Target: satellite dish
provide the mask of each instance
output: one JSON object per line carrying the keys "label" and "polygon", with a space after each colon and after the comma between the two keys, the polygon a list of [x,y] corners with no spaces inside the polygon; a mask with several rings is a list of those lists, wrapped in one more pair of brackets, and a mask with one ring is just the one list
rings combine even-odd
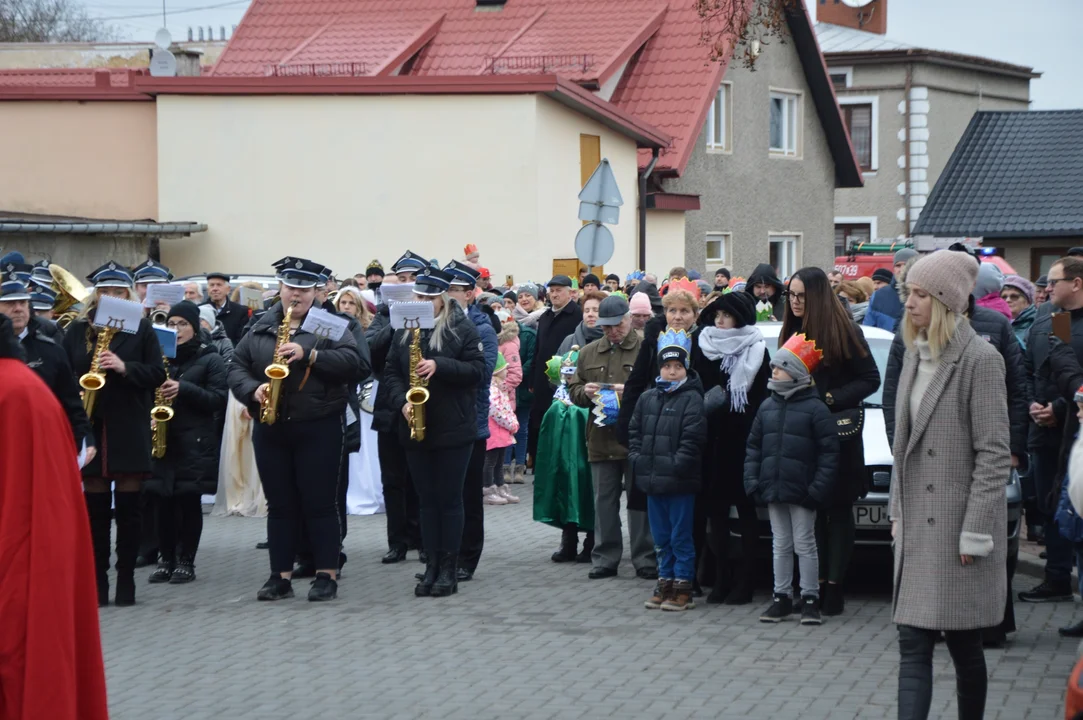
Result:
{"label": "satellite dish", "polygon": [[166,28],[161,28],[156,32],[154,41],[157,47],[164,50],[168,50],[172,42],[171,36]]}
{"label": "satellite dish", "polygon": [[156,77],[172,77],[176,75],[177,63],[175,56],[170,52],[166,50],[156,50],[152,57],[149,68],[151,76]]}
{"label": "satellite dish", "polygon": [[864,7],[875,1],[873,0],[842,0],[843,4],[847,5],[848,7],[855,8],[859,8]]}

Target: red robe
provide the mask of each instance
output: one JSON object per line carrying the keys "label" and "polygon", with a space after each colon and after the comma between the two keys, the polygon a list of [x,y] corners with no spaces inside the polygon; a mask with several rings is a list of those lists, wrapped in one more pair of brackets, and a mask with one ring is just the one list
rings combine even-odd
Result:
{"label": "red robe", "polygon": [[74,443],[66,416],[49,388],[18,359],[0,359],[0,720],[96,720],[108,718],[91,539]]}

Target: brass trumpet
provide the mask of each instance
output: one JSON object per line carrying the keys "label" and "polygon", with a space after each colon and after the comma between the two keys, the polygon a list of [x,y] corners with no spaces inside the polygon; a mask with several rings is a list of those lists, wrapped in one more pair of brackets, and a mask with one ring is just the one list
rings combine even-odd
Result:
{"label": "brass trumpet", "polygon": [[290,322],[292,311],[292,304],[285,309],[282,322],[279,327],[272,362],[265,369],[265,375],[269,381],[269,387],[261,405],[260,422],[269,425],[274,424],[277,418],[277,409],[282,383],[289,374],[289,368],[286,360],[281,354],[281,349],[283,345],[289,342]]}
{"label": "brass trumpet", "polygon": [[[175,413],[172,407],[172,399],[165,398],[160,387],[156,390],[155,405],[150,412],[151,418],[154,422],[152,433],[152,457],[160,459],[166,455],[168,422],[173,419]],[[168,377],[168,360],[163,353],[163,363],[166,368]]]}
{"label": "brass trumpet", "polygon": [[119,329],[112,327],[105,327],[99,329],[89,370],[79,378],[79,384],[83,391],[83,405],[88,418],[92,416],[95,404],[96,395],[104,386],[106,381],[104,372],[100,368],[102,354],[108,349],[113,337]]}
{"label": "brass trumpet", "polygon": [[420,327],[415,327],[411,329],[410,364],[410,386],[406,393],[406,401],[410,407],[410,438],[421,443],[425,438],[425,404],[429,401],[430,393],[427,388],[427,379],[420,377],[417,372],[417,367],[422,358],[420,346]]}

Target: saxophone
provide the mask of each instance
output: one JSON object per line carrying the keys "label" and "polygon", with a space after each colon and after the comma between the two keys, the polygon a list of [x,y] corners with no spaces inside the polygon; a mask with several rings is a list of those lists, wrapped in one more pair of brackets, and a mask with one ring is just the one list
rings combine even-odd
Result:
{"label": "saxophone", "polygon": [[[79,378],[79,384],[83,390],[83,406],[88,418],[92,416],[95,404],[96,394],[104,387],[106,380],[105,375],[100,366],[102,354],[108,349],[114,335],[120,328],[108,326],[99,329],[93,352],[91,364],[89,370]],[[88,328],[87,341],[89,346],[89,330]]]}
{"label": "saxophone", "polygon": [[410,385],[406,394],[406,401],[410,407],[410,418],[409,422],[411,439],[421,443],[425,438],[425,405],[428,401],[430,394],[427,388],[428,380],[417,375],[417,367],[422,359],[420,344],[420,327],[415,326],[411,330],[410,361]]}
{"label": "saxophone", "polygon": [[269,425],[275,424],[282,382],[289,374],[289,368],[285,358],[281,354],[281,349],[283,345],[289,342],[292,305],[285,308],[282,322],[279,327],[272,362],[265,369],[265,374],[269,381],[269,387],[261,405],[260,422]]}
{"label": "saxophone", "polygon": [[[160,459],[166,455],[167,430],[169,421],[174,417],[174,411],[171,406],[173,401],[164,397],[160,385],[155,394],[155,404],[150,413],[153,422],[152,429],[152,457]],[[166,369],[168,378],[168,358],[163,354],[163,363]]]}

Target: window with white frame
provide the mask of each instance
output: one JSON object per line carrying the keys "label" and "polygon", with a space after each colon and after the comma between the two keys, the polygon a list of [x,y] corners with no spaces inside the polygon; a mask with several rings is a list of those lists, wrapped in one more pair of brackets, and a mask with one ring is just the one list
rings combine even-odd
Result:
{"label": "window with white frame", "polygon": [[771,91],[770,96],[770,150],[772,154],[794,157],[800,155],[800,105],[801,95],[794,93]]}
{"label": "window with white frame", "polygon": [[841,96],[838,101],[853,147],[861,168],[865,172],[875,172],[878,168],[878,96]]}
{"label": "window with white frame", "polygon": [[788,278],[797,270],[800,256],[800,234],[770,234],[769,239],[769,261],[772,266],[777,269],[780,278]]}
{"label": "window with white frame", "polygon": [[851,87],[853,83],[853,67],[841,67],[839,68],[829,68],[829,76],[833,86],[837,90],[845,89]]}
{"label": "window with white frame", "polygon": [[728,260],[728,253],[731,233],[715,232],[708,232],[706,235],[705,247],[706,263],[713,266],[719,266],[727,264]]}
{"label": "window with white frame", "polygon": [[732,114],[732,85],[728,83],[722,83],[709,110],[706,126],[706,143],[708,148],[712,150],[728,151],[732,150],[732,137],[730,125]]}

